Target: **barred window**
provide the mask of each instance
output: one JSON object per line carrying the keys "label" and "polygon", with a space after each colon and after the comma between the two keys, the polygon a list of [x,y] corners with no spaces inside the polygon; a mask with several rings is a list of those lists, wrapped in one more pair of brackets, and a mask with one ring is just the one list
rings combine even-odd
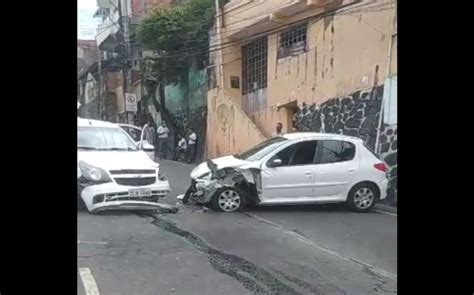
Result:
{"label": "barred window", "polygon": [[268,48],[268,38],[265,36],[250,43],[242,47],[242,93],[244,94],[268,87],[267,86],[267,70]]}
{"label": "barred window", "polygon": [[306,51],[307,29],[307,23],[301,25],[295,26],[281,33],[279,37],[279,43],[278,58],[282,58],[299,54]]}

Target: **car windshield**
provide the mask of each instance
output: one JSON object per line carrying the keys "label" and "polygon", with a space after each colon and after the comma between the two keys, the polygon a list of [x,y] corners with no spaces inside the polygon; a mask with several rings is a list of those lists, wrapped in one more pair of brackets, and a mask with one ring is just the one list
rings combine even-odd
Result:
{"label": "car windshield", "polygon": [[271,152],[275,150],[282,145],[288,140],[283,137],[275,137],[265,141],[254,147],[242,153],[234,155],[236,158],[249,161],[256,161],[260,160],[264,157]]}
{"label": "car windshield", "polygon": [[126,134],[122,129],[118,128],[92,127],[78,127],[78,149],[97,150],[125,150],[134,151],[138,150],[137,146],[133,142]]}

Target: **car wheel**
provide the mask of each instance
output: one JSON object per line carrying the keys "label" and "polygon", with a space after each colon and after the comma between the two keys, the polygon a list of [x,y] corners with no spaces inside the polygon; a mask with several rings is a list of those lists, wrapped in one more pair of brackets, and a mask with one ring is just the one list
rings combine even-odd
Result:
{"label": "car wheel", "polygon": [[235,189],[231,188],[222,188],[217,191],[214,195],[211,201],[211,206],[213,210],[224,212],[235,212],[243,208],[244,201],[241,192]]}
{"label": "car wheel", "polygon": [[189,200],[192,195],[194,192],[194,190],[193,185],[190,185],[184,195],[182,201],[183,204],[189,204],[190,200]]}
{"label": "car wheel", "polygon": [[356,185],[350,190],[347,201],[347,204],[350,209],[357,212],[365,212],[369,211],[374,207],[377,200],[379,196],[378,190],[375,185],[368,183],[361,183]]}

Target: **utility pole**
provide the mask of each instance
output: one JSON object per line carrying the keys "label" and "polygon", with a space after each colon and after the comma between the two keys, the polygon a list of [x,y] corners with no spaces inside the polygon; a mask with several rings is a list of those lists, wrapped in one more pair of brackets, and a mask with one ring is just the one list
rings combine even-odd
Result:
{"label": "utility pole", "polygon": [[129,28],[128,0],[118,0],[119,24],[120,32],[122,36],[121,41],[123,45],[123,49],[121,53],[123,64],[123,94],[126,122],[129,123],[129,116],[128,112],[126,108],[126,94],[128,90],[129,81],[130,81],[129,67],[130,51]]}
{"label": "utility pole", "polygon": [[103,119],[101,115],[101,102],[102,82],[102,72],[101,61],[102,59],[101,55],[101,51],[97,43],[96,51],[97,49],[97,53],[98,71],[98,98],[97,96],[98,102],[98,119],[101,120]]}
{"label": "utility pole", "polygon": [[[217,48],[222,45],[221,44],[221,32],[223,24],[223,10],[221,7],[221,3],[219,0],[215,0],[215,6],[216,12],[215,16],[216,24],[215,22],[216,30],[216,44],[215,44]],[[219,78],[218,82],[219,88],[221,88],[223,92],[224,90],[224,83],[223,62],[223,58],[222,51],[224,50],[218,50],[217,54],[218,56],[218,66],[216,67],[217,71],[217,74]],[[221,17],[219,17],[219,14],[221,14]]]}

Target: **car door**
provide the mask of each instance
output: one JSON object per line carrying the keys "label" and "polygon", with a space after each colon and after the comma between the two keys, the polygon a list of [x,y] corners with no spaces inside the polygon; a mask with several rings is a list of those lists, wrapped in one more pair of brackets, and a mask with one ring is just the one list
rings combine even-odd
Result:
{"label": "car door", "polygon": [[147,154],[150,159],[154,161],[154,146],[150,143],[154,142],[152,140],[152,135],[149,128],[147,124],[145,124],[145,125],[142,129],[136,128],[138,133],[138,144],[139,146],[141,142],[141,147]]}
{"label": "car door", "polygon": [[[314,197],[314,177],[316,169],[314,160],[316,152],[317,140],[310,140],[295,143],[278,152],[263,164],[261,173],[262,179],[263,200],[271,202],[271,201],[292,202],[293,199],[296,203],[298,198],[310,198]],[[275,160],[280,160],[281,164],[275,167],[272,166]]]}
{"label": "car door", "polygon": [[351,142],[339,140],[322,140],[319,145],[316,160],[315,194],[317,198],[329,197],[342,197],[347,191],[359,168],[359,159],[358,152],[355,145]]}

